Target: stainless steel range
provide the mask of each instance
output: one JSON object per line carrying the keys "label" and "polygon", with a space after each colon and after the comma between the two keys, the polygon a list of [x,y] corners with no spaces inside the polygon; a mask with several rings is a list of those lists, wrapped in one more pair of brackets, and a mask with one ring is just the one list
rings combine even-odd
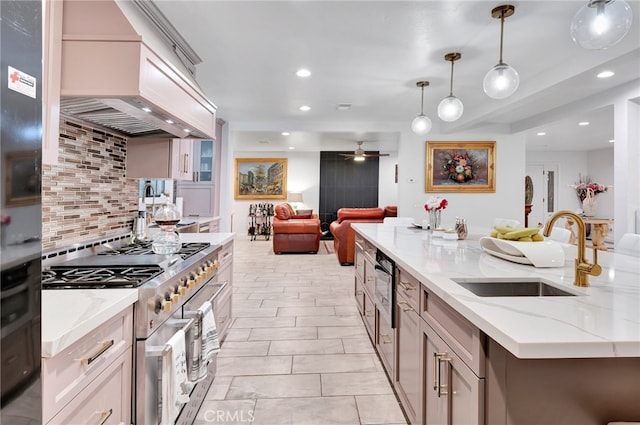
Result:
{"label": "stainless steel range", "polygon": [[94,243],[45,256],[43,260],[42,285],[43,289],[79,289],[138,288],[138,300],[134,307],[135,333],[134,375],[132,416],[137,424],[160,424],[162,420],[162,363],[169,354],[166,343],[181,328],[186,334],[187,364],[190,378],[195,384],[188,403],[184,405],[176,423],[181,424],[191,424],[215,376],[215,360],[209,363],[204,377],[202,367],[199,346],[202,327],[202,315],[197,309],[208,300],[212,303],[225,287],[226,282],[219,282],[217,278],[219,247],[205,243],[183,243],[181,251],[172,255],[155,255],[150,244],[129,244],[129,237],[123,236],[98,243]]}

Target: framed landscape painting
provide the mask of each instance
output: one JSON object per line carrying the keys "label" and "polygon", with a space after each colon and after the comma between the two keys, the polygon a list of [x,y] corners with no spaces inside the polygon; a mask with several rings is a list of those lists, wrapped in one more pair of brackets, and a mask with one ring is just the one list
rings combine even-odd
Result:
{"label": "framed landscape painting", "polygon": [[491,193],[495,192],[495,141],[486,141],[482,142],[426,142],[426,169],[425,192],[476,192]]}
{"label": "framed landscape painting", "polygon": [[286,185],[287,179],[287,158],[236,158],[235,169],[235,199],[240,200],[244,199],[248,200],[261,199],[286,199],[287,195]]}

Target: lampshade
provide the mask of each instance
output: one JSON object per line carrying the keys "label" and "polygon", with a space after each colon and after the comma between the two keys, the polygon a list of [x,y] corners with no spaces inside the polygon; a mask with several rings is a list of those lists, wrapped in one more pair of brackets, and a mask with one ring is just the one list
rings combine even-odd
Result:
{"label": "lampshade", "polygon": [[516,91],[519,85],[519,77],[518,73],[515,69],[504,63],[500,63],[495,66],[485,75],[483,83],[483,89],[488,96],[495,99],[503,99],[508,97]]}
{"label": "lampshade", "polygon": [[589,0],[586,4],[581,7],[572,20],[570,27],[571,36],[574,42],[583,48],[592,50],[601,49],[606,49],[618,43],[628,32],[632,25],[633,15],[630,6],[623,0]]}
{"label": "lampshade", "polygon": [[492,9],[491,17],[501,20],[500,47],[500,55],[498,64],[493,67],[485,76],[483,82],[483,88],[487,96],[496,99],[503,99],[513,94],[517,89],[519,85],[519,77],[518,73],[515,69],[503,62],[503,54],[504,19],[514,14],[516,8],[512,5],[503,5]]}
{"label": "lampshade", "polygon": [[421,88],[421,111],[419,115],[413,119],[411,126],[412,131],[418,135],[425,135],[430,131],[432,127],[431,119],[424,115],[423,110],[424,91],[424,87],[429,85],[429,81],[420,81],[415,84]]}
{"label": "lampshade", "polygon": [[411,128],[414,133],[418,135],[423,135],[428,134],[432,127],[432,122],[430,118],[422,114],[420,114],[412,120]]}
{"label": "lampshade", "polygon": [[303,203],[303,194],[300,192],[288,192],[287,199],[290,202]]}
{"label": "lampshade", "polygon": [[450,61],[451,63],[450,92],[448,96],[441,100],[438,106],[438,115],[441,120],[448,122],[452,122],[458,120],[463,114],[464,107],[461,101],[453,95],[453,72],[454,62],[462,57],[460,53],[449,53],[445,55],[445,60]]}

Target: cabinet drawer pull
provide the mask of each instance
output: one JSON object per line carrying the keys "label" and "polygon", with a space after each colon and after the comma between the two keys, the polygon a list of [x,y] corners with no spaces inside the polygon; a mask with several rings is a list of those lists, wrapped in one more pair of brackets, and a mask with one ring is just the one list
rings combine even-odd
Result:
{"label": "cabinet drawer pull", "polygon": [[221,325],[225,323],[227,320],[228,316],[223,316],[220,321]]}
{"label": "cabinet drawer pull", "polygon": [[87,358],[81,359],[81,363],[85,365],[89,365],[90,364],[98,358],[104,353],[111,347],[114,345],[114,339],[107,341],[103,341],[102,345],[96,353]]}
{"label": "cabinet drawer pull", "polygon": [[396,303],[400,306],[404,306],[406,307],[401,307],[402,311],[405,312],[411,311],[414,309],[405,301],[399,301]]}
{"label": "cabinet drawer pull", "polygon": [[407,291],[411,291],[416,289],[416,287],[410,283],[408,282],[399,281],[399,285],[403,290]]}
{"label": "cabinet drawer pull", "polygon": [[109,418],[112,414],[113,413],[113,409],[108,409],[110,410],[100,411],[96,412],[100,414],[99,423],[98,421],[97,425],[102,425],[106,423]]}
{"label": "cabinet drawer pull", "polygon": [[375,279],[371,276],[367,276],[366,278],[367,282],[373,281]]}
{"label": "cabinet drawer pull", "polygon": [[369,310],[367,311],[365,311],[365,316],[370,317],[374,316],[373,315],[373,311]]}
{"label": "cabinet drawer pull", "polygon": [[442,384],[441,379],[441,362],[448,362],[452,359],[445,357],[447,352],[433,352],[434,360],[434,364],[433,362],[434,370],[434,385],[433,387],[434,391],[437,391],[437,396],[440,397],[443,395],[447,395],[448,393],[447,391],[442,389],[447,387],[447,384]]}
{"label": "cabinet drawer pull", "polygon": [[363,291],[361,290],[357,291],[354,293],[358,296],[362,295],[363,293]]}

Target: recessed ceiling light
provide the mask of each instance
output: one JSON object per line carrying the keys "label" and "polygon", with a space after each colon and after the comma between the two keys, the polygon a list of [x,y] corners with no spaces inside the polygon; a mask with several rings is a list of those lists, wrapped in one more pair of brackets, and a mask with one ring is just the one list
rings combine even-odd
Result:
{"label": "recessed ceiling light", "polygon": [[600,79],[609,78],[616,74],[614,72],[609,70],[605,70],[597,74],[597,78],[602,78]]}
{"label": "recessed ceiling light", "polygon": [[542,136],[546,135],[546,132],[538,132],[537,134],[538,136]]}
{"label": "recessed ceiling light", "polygon": [[310,110],[311,108],[311,107],[307,105],[304,105],[299,107],[299,110],[304,111],[305,111],[305,112]]}
{"label": "recessed ceiling light", "polygon": [[187,128],[186,129],[185,127],[184,132],[189,133],[191,132],[191,130]]}
{"label": "recessed ceiling light", "polygon": [[586,121],[582,121],[584,122],[579,122],[578,125],[581,126],[588,126],[590,123]]}
{"label": "recessed ceiling light", "polygon": [[352,105],[348,103],[341,103],[343,104],[338,104],[336,108],[338,110],[348,110],[350,109]]}
{"label": "recessed ceiling light", "polygon": [[151,109],[147,107],[143,107],[142,110],[148,113],[152,112],[152,110]]}
{"label": "recessed ceiling light", "polygon": [[297,76],[302,78],[306,78],[310,76],[311,74],[311,73],[308,69],[304,68],[300,68],[296,73]]}
{"label": "recessed ceiling light", "polygon": [[165,122],[169,124],[175,124],[173,123],[175,122],[170,119],[166,119]]}
{"label": "recessed ceiling light", "polygon": [[616,141],[614,139],[610,139],[609,142],[609,143],[613,143]]}
{"label": "recessed ceiling light", "polygon": [[293,146],[289,146],[288,148],[289,150],[293,150],[296,148]]}
{"label": "recessed ceiling light", "polygon": [[290,134],[291,133],[284,131],[286,132],[282,132],[281,135],[284,136],[289,136]]}

